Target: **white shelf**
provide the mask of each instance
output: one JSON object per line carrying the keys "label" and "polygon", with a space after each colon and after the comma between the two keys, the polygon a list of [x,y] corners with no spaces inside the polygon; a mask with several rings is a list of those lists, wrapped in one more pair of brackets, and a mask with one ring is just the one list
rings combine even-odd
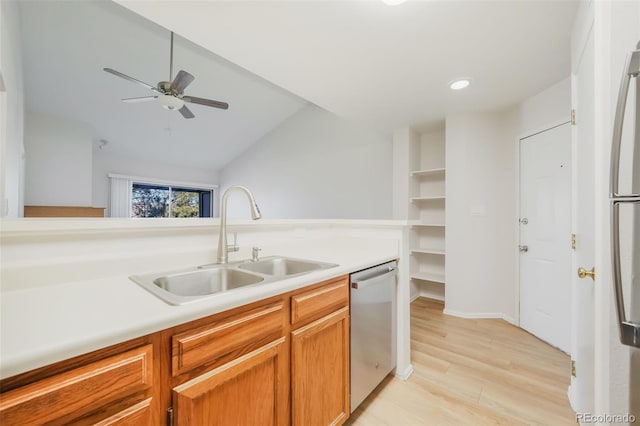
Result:
{"label": "white shelf", "polygon": [[444,200],[447,198],[444,196],[431,196],[427,197],[415,197],[411,198],[411,202],[428,201],[435,201],[440,200]]}
{"label": "white shelf", "polygon": [[445,291],[445,274],[446,254],[445,247],[446,189],[447,172],[445,166],[445,140],[443,132],[435,132],[430,134],[420,135],[419,146],[412,146],[415,150],[415,154],[411,157],[406,179],[409,187],[408,202],[413,205],[410,210],[410,217],[414,218],[409,224],[412,230],[410,237],[409,248],[410,257],[409,262],[412,295],[436,298],[444,301]]}
{"label": "white shelf", "polygon": [[445,278],[444,274],[435,273],[431,272],[412,272],[411,275],[411,279],[418,279],[416,280],[435,282],[445,284]]}
{"label": "white shelf", "polygon": [[437,168],[433,169],[430,169],[415,171],[410,172],[410,176],[414,177],[418,177],[434,175],[444,174],[446,169],[444,168]]}
{"label": "white shelf", "polygon": [[411,249],[411,253],[427,254],[444,255],[445,255],[445,250],[440,248],[419,248],[415,249]]}

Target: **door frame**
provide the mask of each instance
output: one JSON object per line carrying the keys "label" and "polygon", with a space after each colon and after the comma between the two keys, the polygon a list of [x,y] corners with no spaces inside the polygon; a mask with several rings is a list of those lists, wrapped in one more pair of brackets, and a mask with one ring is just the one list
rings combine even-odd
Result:
{"label": "door frame", "polygon": [[[521,140],[560,126],[571,122],[570,111],[569,114],[554,121],[526,131],[520,134],[515,141],[515,168],[517,177],[516,194],[515,200],[516,206],[516,217],[514,221],[514,226],[515,230],[514,234],[516,238],[513,249],[518,261],[516,264],[514,280],[517,283],[515,291],[515,301],[514,299],[516,325],[521,328],[520,296],[521,292],[520,273],[520,257],[518,247],[520,240],[520,227],[519,220],[521,216],[521,205],[520,201],[521,191],[521,172],[520,168],[521,154],[520,146]],[[572,142],[571,149],[571,163],[573,171],[573,161],[574,147]],[[571,195],[573,200],[574,187],[572,179]],[[573,228],[573,215],[570,222]]]}

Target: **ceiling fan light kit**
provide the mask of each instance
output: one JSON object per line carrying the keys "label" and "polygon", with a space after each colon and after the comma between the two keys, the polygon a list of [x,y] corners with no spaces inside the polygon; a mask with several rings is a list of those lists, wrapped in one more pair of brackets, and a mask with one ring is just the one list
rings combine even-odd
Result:
{"label": "ceiling fan light kit", "polygon": [[104,71],[144,87],[154,92],[156,95],[152,96],[131,98],[121,100],[126,103],[134,103],[151,101],[156,100],[160,103],[162,107],[168,110],[178,110],[184,118],[189,119],[194,118],[194,115],[184,103],[187,102],[217,108],[226,110],[229,106],[228,103],[190,96],[184,96],[184,91],[188,85],[192,83],[195,77],[184,70],[180,70],[173,80],[171,80],[173,65],[173,41],[174,35],[171,31],[170,59],[169,72],[170,77],[169,81],[160,81],[156,87],[110,68],[103,68]]}
{"label": "ceiling fan light kit", "polygon": [[165,109],[170,110],[177,110],[181,109],[184,105],[184,100],[180,98],[170,94],[165,94],[158,97],[158,101]]}

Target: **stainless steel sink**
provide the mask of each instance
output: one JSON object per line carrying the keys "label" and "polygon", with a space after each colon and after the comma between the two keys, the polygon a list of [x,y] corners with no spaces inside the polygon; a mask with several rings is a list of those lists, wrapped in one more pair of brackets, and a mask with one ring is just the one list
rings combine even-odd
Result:
{"label": "stainless steel sink", "polygon": [[256,261],[245,261],[223,264],[215,264],[168,272],[131,276],[130,279],[142,287],[166,302],[176,306],[214,296],[223,292],[234,290],[253,285],[269,283],[293,276],[311,272],[317,270],[331,268],[339,265],[300,259],[296,259],[279,256],[272,256]]}
{"label": "stainless steel sink", "polygon": [[232,269],[222,268],[211,269],[163,276],[154,280],[153,283],[157,286],[171,293],[182,296],[196,296],[209,294],[254,284],[261,282],[265,278],[255,275],[246,273]]}
{"label": "stainless steel sink", "polygon": [[238,265],[238,268],[249,271],[271,276],[281,277],[285,277],[337,266],[338,265],[290,258],[284,257],[274,256],[253,262],[249,262]]}
{"label": "stainless steel sink", "polygon": [[207,269],[193,269],[170,273],[141,275],[130,277],[133,281],[170,304],[178,305],[201,299],[202,297],[263,282],[266,277],[226,267],[216,267]]}

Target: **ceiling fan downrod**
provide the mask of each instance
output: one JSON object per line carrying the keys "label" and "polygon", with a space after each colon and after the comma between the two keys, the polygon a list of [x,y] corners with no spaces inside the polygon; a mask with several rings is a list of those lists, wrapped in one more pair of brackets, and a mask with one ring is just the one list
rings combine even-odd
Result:
{"label": "ceiling fan downrod", "polygon": [[170,65],[169,63],[170,68],[170,72],[168,81],[170,82],[172,81],[173,71],[173,49],[174,39],[174,35],[173,31],[171,31],[170,44]]}

